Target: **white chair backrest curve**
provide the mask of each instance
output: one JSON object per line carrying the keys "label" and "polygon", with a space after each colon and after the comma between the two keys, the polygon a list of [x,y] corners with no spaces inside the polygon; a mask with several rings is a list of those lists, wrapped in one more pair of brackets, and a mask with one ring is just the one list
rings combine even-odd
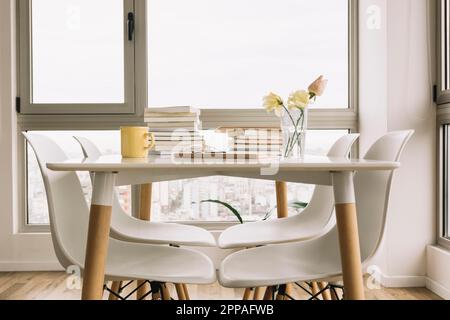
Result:
{"label": "white chair backrest curve", "polygon": [[67,161],[67,157],[63,150],[53,141],[47,137],[39,135],[23,133],[36,155],[42,175],[46,192],[48,206],[52,239],[55,252],[60,263],[66,268],[71,265],[83,265],[87,237],[89,210],[83,194],[79,178],[75,172],[58,172],[47,169],[46,164],[52,162]]}
{"label": "white chair backrest curve", "polygon": [[[373,256],[378,250],[384,235],[391,186],[394,174],[394,171],[368,171],[356,173],[354,181],[358,216],[358,222],[360,234],[361,252],[362,260],[364,261]],[[389,133],[374,143],[363,159],[369,160],[390,161],[398,162],[407,143],[414,133],[413,131],[401,131]]]}
{"label": "white chair backrest curve", "polygon": [[[123,209],[121,205],[119,199],[118,191],[114,191],[113,204],[111,223],[111,237],[120,239],[119,231],[122,226],[128,223],[130,218],[127,214]],[[87,158],[99,158],[102,154],[96,145],[90,140],[86,138],[78,136],[74,136],[74,138],[80,145],[84,155]],[[91,175],[91,183],[94,181],[92,173]]]}
{"label": "white chair backrest curve", "polygon": [[72,137],[80,144],[84,157],[89,158],[99,158],[102,154],[95,144],[94,144],[88,139],[83,137],[77,136]]}
{"label": "white chair backrest curve", "polygon": [[[298,217],[310,214],[315,224],[318,228],[322,228],[329,223],[333,216],[334,208],[334,197],[333,188],[330,186],[316,186],[308,206]],[[355,141],[359,138],[359,134],[349,134],[340,138],[331,148],[327,155],[329,157],[347,157]]]}

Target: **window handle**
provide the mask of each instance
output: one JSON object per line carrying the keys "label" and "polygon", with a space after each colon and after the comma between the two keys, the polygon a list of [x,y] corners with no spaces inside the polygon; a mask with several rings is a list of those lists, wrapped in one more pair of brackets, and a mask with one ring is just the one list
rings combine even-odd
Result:
{"label": "window handle", "polygon": [[131,13],[128,13],[128,40],[131,41],[133,40],[133,35],[135,31],[135,16],[133,12],[129,12]]}

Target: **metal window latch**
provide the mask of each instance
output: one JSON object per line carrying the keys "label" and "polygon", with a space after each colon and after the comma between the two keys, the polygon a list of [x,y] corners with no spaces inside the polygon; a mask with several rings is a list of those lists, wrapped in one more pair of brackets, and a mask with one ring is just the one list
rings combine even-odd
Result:
{"label": "metal window latch", "polygon": [[129,12],[128,15],[128,23],[127,21],[128,27],[128,40],[131,41],[133,40],[133,35],[135,31],[135,16],[133,12]]}

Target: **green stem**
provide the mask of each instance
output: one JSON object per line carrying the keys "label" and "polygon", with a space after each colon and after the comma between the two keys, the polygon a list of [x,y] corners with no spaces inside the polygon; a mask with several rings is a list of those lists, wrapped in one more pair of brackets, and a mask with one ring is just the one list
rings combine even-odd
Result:
{"label": "green stem", "polygon": [[301,119],[302,122],[301,127],[302,128],[303,128],[305,121],[305,115],[304,110],[299,110],[301,111],[301,115],[297,120],[296,124],[295,125],[295,139],[289,139],[290,142],[288,144],[287,149],[285,153],[285,157],[290,153],[295,146],[296,143],[300,140],[301,132],[299,133],[297,129]]}

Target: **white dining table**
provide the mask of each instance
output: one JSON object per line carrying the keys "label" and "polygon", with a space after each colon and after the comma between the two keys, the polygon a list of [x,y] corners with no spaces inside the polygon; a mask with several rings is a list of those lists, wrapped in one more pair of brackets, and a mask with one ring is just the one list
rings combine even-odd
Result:
{"label": "white dining table", "polygon": [[345,298],[351,300],[364,300],[363,274],[362,269],[353,178],[354,173],[360,171],[390,171],[399,168],[400,164],[396,162],[388,162],[314,156],[306,156],[302,159],[286,159],[272,158],[247,159],[197,158],[193,159],[163,156],[152,156],[142,159],[126,159],[119,156],[103,156],[95,159],[85,158],[47,164],[48,169],[56,171],[82,171],[94,173],[95,175],[90,212],[90,217],[82,292],[82,299],[91,300],[100,300],[103,295],[103,290],[114,189],[115,186],[132,185],[215,176],[225,176],[330,186],[334,188],[336,214],[339,236],[339,241],[345,291]]}

